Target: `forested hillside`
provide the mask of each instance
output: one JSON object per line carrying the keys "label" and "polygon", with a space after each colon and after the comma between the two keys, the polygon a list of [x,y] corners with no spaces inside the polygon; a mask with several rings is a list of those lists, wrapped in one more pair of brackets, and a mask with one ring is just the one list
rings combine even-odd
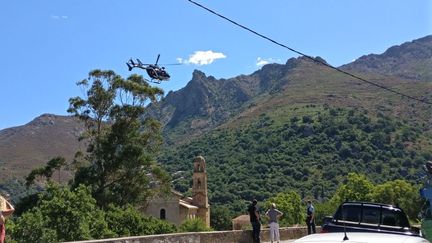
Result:
{"label": "forested hillside", "polygon": [[[217,79],[200,71],[195,71],[191,80],[185,87],[177,91],[170,92],[159,102],[154,103],[147,108],[147,116],[155,117],[162,123],[165,142],[170,146],[174,146],[179,143],[183,143],[208,132],[219,126],[230,125],[234,120],[235,125],[247,123],[264,113],[280,107],[287,107],[310,104],[321,106],[326,104],[332,107],[347,107],[368,110],[370,114],[376,115],[380,113],[416,122],[431,124],[431,106],[411,99],[405,99],[396,93],[400,92],[413,97],[430,102],[432,98],[431,72],[432,56],[432,36],[427,36],[422,38],[391,47],[381,54],[371,54],[360,57],[355,61],[339,67],[369,81],[368,83],[336,71],[316,62],[325,63],[324,59],[315,56],[315,61],[301,56],[297,58],[290,58],[283,64],[268,64],[251,74],[238,76],[227,79]],[[390,92],[377,86],[386,87],[395,92]]]}
{"label": "forested hillside", "polygon": [[410,125],[402,120],[380,114],[374,116],[365,111],[353,109],[331,108],[324,106],[307,105],[302,107],[293,107],[284,112],[273,112],[262,115],[249,124],[233,128],[216,130],[188,144],[172,149],[165,150],[158,160],[171,173],[182,171],[173,178],[176,189],[185,193],[191,185],[190,176],[191,158],[199,153],[206,158],[210,201],[211,205],[227,205],[232,212],[244,212],[245,201],[254,198],[263,200],[273,196],[277,193],[289,190],[297,191],[302,197],[310,196],[318,200],[330,198],[349,172],[365,173],[374,183],[382,183],[390,180],[403,179],[413,182],[419,182],[423,174],[420,166],[427,160],[432,159],[430,134],[424,133],[422,125]]}

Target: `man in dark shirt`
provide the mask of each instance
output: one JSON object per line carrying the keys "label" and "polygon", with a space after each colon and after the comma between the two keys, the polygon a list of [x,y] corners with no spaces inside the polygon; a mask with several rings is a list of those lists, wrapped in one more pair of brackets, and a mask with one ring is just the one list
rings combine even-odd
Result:
{"label": "man in dark shirt", "polygon": [[260,216],[259,211],[257,205],[257,201],[258,200],[254,199],[251,204],[248,208],[248,212],[250,217],[250,221],[252,225],[253,233],[253,242],[256,243],[260,243],[260,227],[261,229]]}

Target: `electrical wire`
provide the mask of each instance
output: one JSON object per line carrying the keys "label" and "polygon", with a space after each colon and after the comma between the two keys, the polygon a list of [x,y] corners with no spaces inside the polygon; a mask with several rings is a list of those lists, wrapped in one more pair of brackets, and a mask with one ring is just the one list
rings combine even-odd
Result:
{"label": "electrical wire", "polygon": [[337,71],[346,75],[352,77],[368,84],[379,88],[406,98],[420,102],[425,104],[432,105],[432,102],[430,102],[425,99],[420,99],[416,97],[406,94],[385,86],[365,79],[361,77],[343,70],[337,67],[335,67],[325,62],[318,59],[313,58],[313,57],[294,49],[287,46],[270,38],[251,29],[228,18],[200,4],[192,0],[187,0],[191,3],[221,18],[226,20],[231,23],[256,35],[273,43],[279,46],[289,50],[315,62],[316,63],[320,64]]}

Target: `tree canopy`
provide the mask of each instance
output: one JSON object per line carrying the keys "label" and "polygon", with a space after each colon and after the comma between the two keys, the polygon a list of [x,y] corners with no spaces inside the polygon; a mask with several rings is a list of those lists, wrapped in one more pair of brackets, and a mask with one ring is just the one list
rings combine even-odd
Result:
{"label": "tree canopy", "polygon": [[39,199],[35,207],[27,211],[13,221],[8,221],[7,228],[10,236],[9,241],[14,242],[32,243],[35,242],[57,242],[109,238],[136,235],[146,235],[166,233],[172,233],[177,231],[176,227],[170,223],[149,217],[145,217],[135,208],[127,205],[120,207],[110,204],[107,208],[103,209],[97,206],[96,201],[91,195],[89,188],[81,185],[72,190],[65,186],[60,186],[49,182],[45,191],[38,194]]}
{"label": "tree canopy", "polygon": [[134,204],[144,201],[152,192],[152,188],[167,190],[168,176],[156,165],[154,157],[162,141],[160,134],[160,123],[150,118],[142,120],[145,109],[144,105],[156,100],[164,93],[161,89],[149,86],[142,76],[132,75],[125,80],[111,71],[95,70],[89,73],[89,78],[77,83],[86,91],[84,97],[77,97],[69,99],[70,105],[68,111],[85,122],[87,130],[83,136],[88,142],[88,147],[86,153],[79,153],[74,163],[77,169],[73,183],[74,187],[83,184],[90,186],[93,195],[100,206],[106,206],[111,203],[118,205],[129,203]]}

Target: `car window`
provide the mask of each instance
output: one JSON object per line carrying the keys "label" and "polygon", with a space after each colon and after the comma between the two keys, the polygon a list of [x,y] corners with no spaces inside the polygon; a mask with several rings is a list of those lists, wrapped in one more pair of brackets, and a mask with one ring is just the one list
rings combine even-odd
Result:
{"label": "car window", "polygon": [[336,220],[341,221],[354,222],[364,224],[369,224],[386,226],[399,227],[409,227],[409,223],[404,213],[400,210],[396,208],[391,207],[383,207],[372,205],[362,205],[364,206],[356,205],[346,205],[341,206],[334,216]]}
{"label": "car window", "polygon": [[409,227],[409,225],[408,221],[406,217],[402,212],[402,211],[391,209],[383,208],[381,224],[387,226],[405,227]]}
{"label": "car window", "polygon": [[340,211],[339,209],[337,215],[335,215],[337,220],[341,220],[354,222],[358,222],[360,221],[361,213],[361,209],[359,206],[355,205],[344,205],[341,209]]}
{"label": "car window", "polygon": [[362,222],[364,223],[373,224],[377,224],[377,226],[380,222],[380,208],[378,207],[364,207],[363,210],[363,218]]}

